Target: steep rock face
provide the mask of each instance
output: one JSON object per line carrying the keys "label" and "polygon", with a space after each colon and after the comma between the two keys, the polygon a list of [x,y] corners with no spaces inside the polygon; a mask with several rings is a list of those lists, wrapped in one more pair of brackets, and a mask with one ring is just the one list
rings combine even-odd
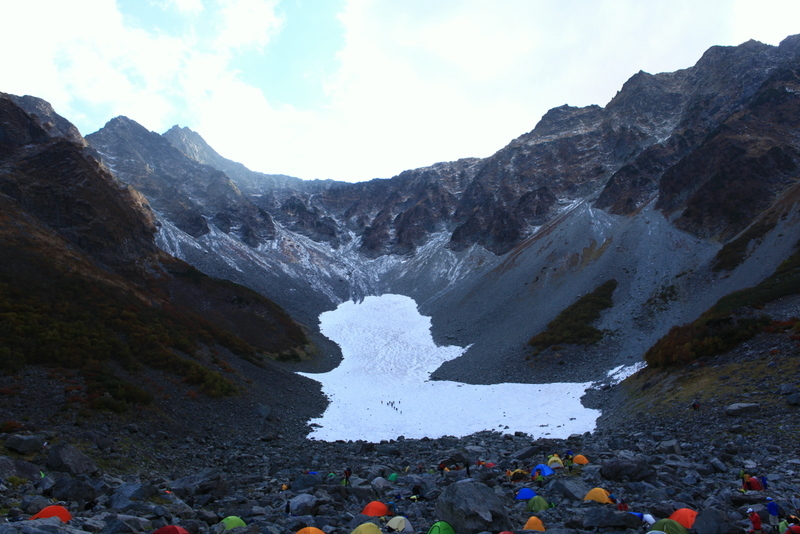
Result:
{"label": "steep rock face", "polygon": [[227,175],[208,166],[200,164],[182,154],[160,135],[148,131],[137,123],[124,117],[117,117],[96,133],[87,136],[87,140],[118,178],[134,186],[148,198],[155,211],[162,213],[188,234],[198,237],[209,233],[209,221],[227,234],[231,232],[250,246],[256,246],[274,238],[274,226],[270,216],[244,197]]}
{"label": "steep rock face", "polygon": [[[159,313],[168,320],[191,312],[210,321],[227,332],[213,334],[229,343],[237,335],[265,351],[277,354],[288,351],[301,354],[308,343],[304,331],[279,306],[249,289],[209,277],[180,260],[168,255],[156,246],[156,218],[141,193],[117,179],[93,157],[83,138],[73,140],[78,130],[39,99],[14,97],[0,92],[0,255],[4,259],[0,271],[0,302],[9,303],[9,291],[22,291],[27,299],[22,311],[37,314],[39,325],[62,325],[63,331],[78,331],[71,337],[79,339],[115,328],[102,322],[113,306],[140,314]],[[86,312],[97,316],[97,322],[89,327],[75,326],[75,308],[88,305]],[[77,304],[77,294],[60,303],[66,291],[90,292],[91,297]],[[6,336],[14,337],[14,332],[0,331],[0,346],[14,346]],[[51,340],[33,339],[26,341],[36,346],[46,346]],[[33,362],[33,349],[21,352]],[[22,102],[33,111],[27,112],[17,102]],[[61,289],[59,280],[73,289]],[[76,353],[72,359],[80,361],[82,354]],[[101,309],[91,310],[94,301]],[[120,320],[113,312],[111,320]],[[44,293],[45,301],[36,300]]]}
{"label": "steep rock face", "polygon": [[103,264],[125,268],[157,254],[153,236],[156,230],[153,217],[143,197],[125,186],[101,168],[97,161],[86,154],[81,146],[61,137],[52,137],[35,117],[27,114],[8,96],[0,95],[0,111],[4,121],[0,125],[0,157],[4,158],[0,177],[0,192],[8,196],[29,212],[35,215],[75,245],[88,252]]}

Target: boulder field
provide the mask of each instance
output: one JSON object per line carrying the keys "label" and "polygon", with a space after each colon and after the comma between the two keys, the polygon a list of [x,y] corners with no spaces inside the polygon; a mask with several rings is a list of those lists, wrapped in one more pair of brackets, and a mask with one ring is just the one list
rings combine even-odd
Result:
{"label": "boulder field", "polygon": [[[400,438],[382,443],[299,440],[197,442],[190,438],[177,449],[195,449],[203,467],[185,475],[162,473],[112,473],[102,468],[102,450],[82,442],[80,448],[45,432],[2,435],[5,455],[0,456],[0,511],[7,522],[0,524],[0,533],[147,533],[167,525],[179,525],[192,534],[222,532],[235,516],[247,525],[230,528],[231,533],[292,534],[305,527],[317,527],[327,534],[347,534],[368,521],[387,531],[388,516],[373,517],[362,513],[369,502],[379,501],[408,519],[413,532],[426,532],[436,521],[447,521],[458,534],[523,530],[530,517],[536,515],[548,531],[560,534],[590,532],[644,533],[650,526],[640,515],[647,514],[658,521],[685,507],[699,513],[690,531],[699,534],[731,534],[748,529],[747,508],[753,508],[768,526],[767,496],[776,501],[784,514],[798,514],[800,483],[800,449],[769,437],[770,431],[749,435],[725,431],[712,424],[695,432],[660,428],[650,422],[647,429],[619,431],[600,430],[563,439],[534,439],[523,433],[480,432],[466,437],[412,440]],[[559,469],[539,483],[513,471],[533,468],[555,453],[562,455],[568,450],[588,457],[588,465]],[[621,512],[617,504],[583,500],[594,487],[602,487],[629,507]],[[58,518],[28,519],[54,503],[66,508],[73,518],[65,524]],[[530,512],[529,499],[516,498],[523,487],[545,499],[548,509]],[[743,472],[763,479],[767,485],[763,491],[742,491]],[[351,469],[348,485],[343,485],[344,470]]]}

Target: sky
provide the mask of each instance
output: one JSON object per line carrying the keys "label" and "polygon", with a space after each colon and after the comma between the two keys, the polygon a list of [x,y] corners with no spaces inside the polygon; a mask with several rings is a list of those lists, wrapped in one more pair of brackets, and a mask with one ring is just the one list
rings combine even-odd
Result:
{"label": "sky", "polygon": [[[488,429],[509,434],[520,430],[533,437],[563,438],[593,430],[600,411],[581,406],[580,398],[593,383],[518,384],[474,385],[430,380],[430,374],[442,364],[463,354],[467,347],[435,345],[432,339],[430,317],[420,315],[413,299],[402,295],[385,294],[380,296],[370,296],[359,302],[346,302],[320,316],[320,331],[340,346],[343,356],[341,364],[330,373],[302,374],[319,382],[330,403],[322,417],[309,421],[315,427],[309,437],[326,441],[362,439],[373,442],[395,439],[400,436],[411,439],[435,438],[447,435],[460,437]],[[617,383],[642,366],[619,367],[608,371],[612,383]]]}
{"label": "sky", "polygon": [[391,177],[405,170],[465,157],[487,157],[530,130],[547,110],[561,105],[606,105],[628,78],[640,70],[654,74],[690,67],[713,45],[737,45],[752,38],[773,45],[800,31],[800,1],[787,0],[366,0],[29,0],[4,2],[0,24],[0,92],[44,98],[86,136],[122,114],[161,134],[175,124],[195,130],[220,154],[261,172],[352,181]]}

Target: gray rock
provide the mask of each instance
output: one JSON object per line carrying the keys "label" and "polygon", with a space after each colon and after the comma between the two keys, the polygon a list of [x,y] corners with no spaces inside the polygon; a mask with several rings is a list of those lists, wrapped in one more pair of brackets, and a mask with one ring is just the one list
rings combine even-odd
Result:
{"label": "gray rock", "polygon": [[58,478],[51,491],[52,496],[60,501],[73,501],[85,503],[91,502],[98,497],[98,493],[88,476],[75,477],[77,478],[63,477]]}
{"label": "gray rock", "polygon": [[314,515],[316,511],[315,509],[318,503],[318,499],[312,495],[308,494],[302,494],[292,498],[289,502],[289,508],[291,513],[297,515]]}
{"label": "gray rock", "polygon": [[35,453],[42,449],[46,441],[45,437],[41,435],[24,435],[14,434],[5,441],[4,446],[13,451],[23,454]]}
{"label": "gray rock", "polygon": [[792,406],[800,406],[800,393],[795,393],[791,394],[786,397],[786,401],[787,405]]}
{"label": "gray rock", "polygon": [[225,473],[218,469],[205,469],[199,473],[178,479],[172,482],[171,487],[172,491],[180,498],[184,498],[191,496],[208,494],[218,498],[228,494],[230,487]]}
{"label": "gray rock", "polygon": [[640,481],[649,479],[655,476],[655,470],[644,457],[638,456],[636,457],[619,457],[604,461],[601,466],[600,473],[603,477],[609,480],[620,481]]}
{"label": "gray rock", "polygon": [[673,439],[673,440],[664,441],[659,444],[658,448],[659,452],[666,454],[681,454],[681,448],[677,440]]}
{"label": "gray rock", "polygon": [[56,471],[66,472],[73,476],[85,474],[89,475],[93,475],[99,472],[99,468],[94,461],[80,451],[74,446],[66,442],[62,442],[52,448],[48,457],[46,465],[50,469]]}
{"label": "gray rock", "polygon": [[452,484],[444,490],[437,500],[435,507],[435,512],[440,519],[451,524],[456,532],[460,534],[474,534],[486,530],[497,532],[512,529],[511,523],[507,515],[502,501],[488,486],[471,480]]}
{"label": "gray rock", "polygon": [[590,491],[590,487],[578,479],[572,479],[556,478],[546,486],[549,493],[562,496],[565,498],[576,501],[582,501],[584,496]]}
{"label": "gray rock", "polygon": [[698,534],[740,534],[742,529],[726,512],[713,507],[707,508],[701,510],[696,518],[693,528]]}
{"label": "gray rock", "polygon": [[592,506],[586,513],[583,520],[583,524],[584,528],[603,528],[607,527],[618,528],[627,528],[625,527],[635,528],[639,527],[641,523],[637,516],[622,512],[618,512],[609,507],[603,506]]}
{"label": "gray rock", "polygon": [[725,414],[729,416],[739,416],[758,412],[760,408],[760,404],[756,403],[735,403],[730,405],[725,408]]}
{"label": "gray rock", "polygon": [[118,487],[111,496],[108,505],[112,509],[116,511],[126,511],[132,508],[137,501],[141,501],[149,499],[158,495],[158,489],[154,486],[150,484],[126,483]]}
{"label": "gray rock", "polygon": [[40,466],[21,460],[15,460],[5,456],[0,456],[0,479],[6,480],[13,476],[31,481],[36,480],[40,477]]}
{"label": "gray rock", "polygon": [[[292,491],[297,492],[317,486],[323,483],[322,477],[318,475],[302,474],[297,477],[291,482]],[[355,477],[351,477],[351,483],[355,484]]]}

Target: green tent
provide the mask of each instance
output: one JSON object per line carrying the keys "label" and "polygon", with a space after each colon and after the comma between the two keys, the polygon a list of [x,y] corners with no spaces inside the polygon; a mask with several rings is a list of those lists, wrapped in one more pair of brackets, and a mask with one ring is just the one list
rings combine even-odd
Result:
{"label": "green tent", "polygon": [[689,534],[689,531],[678,522],[670,519],[662,519],[651,525],[649,531],[662,531],[668,534]]}
{"label": "green tent", "polygon": [[550,507],[548,502],[541,496],[538,495],[531,498],[528,502],[526,506],[526,512],[537,512],[548,509]]}
{"label": "green tent", "polygon": [[438,521],[432,525],[428,531],[428,534],[456,534],[452,526],[448,523],[444,521]]}
{"label": "green tent", "polygon": [[246,524],[240,517],[236,516],[228,516],[221,521],[225,526],[225,530],[229,530],[234,528],[247,526]]}
{"label": "green tent", "polygon": [[398,475],[397,473],[393,473],[388,476],[388,480],[393,482],[397,480],[398,479]]}

